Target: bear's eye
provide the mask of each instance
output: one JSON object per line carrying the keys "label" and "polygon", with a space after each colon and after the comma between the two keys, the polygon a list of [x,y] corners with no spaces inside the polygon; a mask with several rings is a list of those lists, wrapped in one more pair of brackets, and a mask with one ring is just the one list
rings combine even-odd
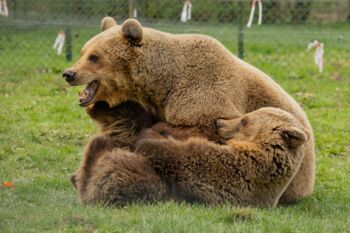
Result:
{"label": "bear's eye", "polygon": [[90,55],[88,59],[89,59],[90,62],[95,63],[98,61],[98,57],[95,55]]}
{"label": "bear's eye", "polygon": [[241,125],[244,126],[246,126],[248,124],[248,120],[245,118],[244,117],[241,121]]}

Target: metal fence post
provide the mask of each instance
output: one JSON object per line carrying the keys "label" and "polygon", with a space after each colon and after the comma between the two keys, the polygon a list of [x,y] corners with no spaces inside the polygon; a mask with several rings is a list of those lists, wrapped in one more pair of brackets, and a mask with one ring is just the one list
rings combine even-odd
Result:
{"label": "metal fence post", "polygon": [[[67,24],[65,31],[65,35],[66,49],[66,61],[70,62],[72,59],[72,40],[71,31],[68,21]],[[69,13],[70,8],[69,3],[70,2],[69,0],[65,0],[65,11],[66,19],[67,19],[71,18],[69,16],[70,11]]]}
{"label": "metal fence post", "polygon": [[243,1],[241,0],[239,1],[238,18],[238,57],[242,59],[244,59],[244,21],[243,23],[244,8]]}

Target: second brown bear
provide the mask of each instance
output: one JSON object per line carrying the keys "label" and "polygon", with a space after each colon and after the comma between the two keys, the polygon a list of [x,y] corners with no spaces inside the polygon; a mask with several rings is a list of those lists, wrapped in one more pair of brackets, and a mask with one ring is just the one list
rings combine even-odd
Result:
{"label": "second brown bear", "polygon": [[[103,202],[112,204],[121,205],[134,201],[145,201],[150,202],[171,199],[186,201],[197,201],[202,203],[215,204],[231,203],[238,206],[275,206],[284,191],[297,171],[304,156],[303,147],[309,136],[309,131],[302,126],[291,114],[276,108],[263,108],[233,120],[219,120],[219,133],[228,139],[226,146],[208,142],[196,129],[188,129],[190,133],[179,140],[167,136],[173,133],[180,135],[177,130],[163,123],[157,124],[144,133],[144,138],[138,141],[135,153],[115,148],[114,139],[107,135],[94,139],[90,144],[76,176],[73,180],[77,188],[82,202],[86,203]],[[95,151],[96,144],[99,149]]]}

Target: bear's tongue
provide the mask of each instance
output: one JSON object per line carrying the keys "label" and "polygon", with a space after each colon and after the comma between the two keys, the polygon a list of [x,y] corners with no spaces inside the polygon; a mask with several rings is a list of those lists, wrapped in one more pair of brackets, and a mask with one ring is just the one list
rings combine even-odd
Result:
{"label": "bear's tongue", "polygon": [[84,90],[79,93],[79,104],[81,107],[85,107],[88,106],[93,99],[96,93],[99,86],[99,82],[95,80],[96,81],[93,81],[88,84],[87,85]]}

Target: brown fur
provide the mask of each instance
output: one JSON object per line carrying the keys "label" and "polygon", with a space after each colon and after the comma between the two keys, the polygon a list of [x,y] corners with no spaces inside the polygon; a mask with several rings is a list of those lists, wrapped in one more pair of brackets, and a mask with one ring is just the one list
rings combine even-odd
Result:
{"label": "brown fur", "polygon": [[[138,142],[137,153],[142,153],[148,162],[158,175],[164,179],[167,184],[175,194],[179,194],[186,199],[194,200],[211,204],[222,204],[228,202],[240,206],[274,207],[297,171],[304,156],[304,144],[308,139],[309,131],[302,126],[293,116],[286,112],[275,108],[263,108],[237,119],[227,122],[221,122],[220,132],[231,132],[230,139],[226,145],[220,145],[209,142],[203,138],[191,138],[185,141],[179,141],[173,138],[167,139],[153,139],[148,137]],[[244,122],[249,119],[247,123]]]}
{"label": "brown fur", "polygon": [[[262,107],[275,107],[280,108],[290,113],[298,119],[304,127],[310,131],[310,139],[304,149],[305,157],[298,171],[281,199],[284,203],[293,201],[311,194],[314,186],[315,162],[314,141],[311,127],[305,114],[301,108],[283,89],[264,73],[234,56],[221,44],[213,38],[202,35],[174,35],[143,27],[135,19],[127,20],[120,26],[110,18],[102,20],[103,32],[86,43],[82,50],[81,57],[70,69],[76,73],[75,79],[70,85],[81,85],[96,80],[100,83],[99,89],[90,104],[105,100],[111,108],[122,102],[129,100],[137,102],[161,120],[175,126],[190,127],[195,127],[214,134],[215,120],[219,118],[231,118],[254,111]],[[92,55],[98,56],[97,62],[91,62],[88,57]],[[216,140],[217,135],[209,135],[210,139]],[[208,147],[213,145],[208,142]]]}
{"label": "brown fur", "polygon": [[160,138],[166,137],[171,135],[180,140],[184,140],[192,136],[201,136],[202,134],[199,130],[192,128],[177,128],[165,123],[158,123],[153,125],[152,129],[146,129],[156,122],[156,118],[138,104],[130,101],[126,101],[112,108],[105,102],[98,102],[87,108],[87,112],[90,117],[99,124],[101,131],[101,135],[93,139],[87,147],[77,173],[71,177],[71,181],[78,192],[80,201],[85,204],[99,202],[121,206],[133,201],[144,201],[151,202],[169,199],[169,198],[181,200],[186,199],[171,193],[171,190],[167,190],[165,183],[161,179],[147,163],[143,157],[130,152],[138,140],[145,137]]}
{"label": "brown fur", "polygon": [[[144,201],[151,202],[172,199],[191,202],[195,201],[211,204],[222,204],[227,202],[240,206],[249,206],[272,207],[276,205],[281,195],[290,182],[298,168],[304,156],[303,147],[309,136],[309,131],[302,126],[295,118],[288,113],[279,109],[271,108],[264,108],[232,120],[218,120],[218,132],[228,140],[226,145],[219,145],[207,141],[197,129],[188,129],[188,135],[184,129],[177,129],[165,123],[159,123],[141,133],[135,153],[115,148],[114,140],[108,136],[103,136],[95,138],[88,147],[76,176],[72,179],[78,191],[82,203],[90,203],[101,202],[120,206],[133,201]],[[170,135],[176,135],[179,140],[175,139]]]}
{"label": "brown fur", "polygon": [[148,165],[143,157],[129,151],[115,148],[113,139],[108,136],[97,137],[88,145],[79,169],[76,174],[71,177],[71,180],[78,192],[80,201],[86,204],[101,202],[110,205],[122,206],[128,203],[138,201],[153,202],[165,199],[166,188],[165,184],[149,165]]}
{"label": "brown fur", "polygon": [[134,201],[143,201],[152,202],[170,199],[191,201],[189,198],[173,192],[170,186],[167,186],[155,172],[146,162],[144,157],[119,148],[124,148],[129,150],[133,150],[135,143],[141,138],[162,138],[170,136],[174,137],[180,140],[185,140],[191,137],[205,137],[201,131],[195,128],[181,127],[175,127],[161,122],[153,125],[151,129],[146,129],[157,121],[152,115],[136,103],[129,101],[111,108],[104,102],[98,102],[87,108],[87,112],[91,118],[97,122],[101,129],[101,135],[92,140],[87,147],[80,166],[76,174],[71,177],[71,181],[78,192],[80,201],[86,204],[91,203],[100,202],[112,205],[121,206]]}
{"label": "brown fur", "polygon": [[132,149],[137,140],[140,133],[145,128],[150,127],[157,121],[155,117],[135,102],[128,101],[120,104],[115,107],[111,108],[109,106],[106,102],[98,102],[94,104],[87,108],[87,112],[90,117],[98,123],[101,129],[102,135],[107,135],[113,139],[115,147],[123,148],[128,149]]}

